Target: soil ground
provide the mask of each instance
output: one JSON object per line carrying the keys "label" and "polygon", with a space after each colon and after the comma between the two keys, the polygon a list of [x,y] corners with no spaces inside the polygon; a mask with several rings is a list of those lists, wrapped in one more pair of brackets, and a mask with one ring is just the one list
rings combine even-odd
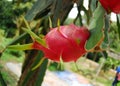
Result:
{"label": "soil ground", "polygon": [[[107,86],[102,83],[96,82],[95,78],[94,80],[93,78],[94,78],[96,74],[95,73],[97,72],[92,72],[99,67],[99,64],[96,63],[90,60],[86,60],[81,62],[79,60],[78,63],[80,66],[77,67],[81,69],[82,69],[82,66],[85,70],[86,69],[90,68],[92,70],[89,70],[89,72],[86,71],[85,73],[83,70],[78,71],[80,72],[73,72],[68,70],[72,70],[71,69],[70,67],[74,68],[71,66],[68,65],[70,64],[65,64],[67,69],[65,71],[61,72],[58,71],[54,72],[47,70],[42,86]],[[19,78],[21,74],[21,68],[22,64],[20,63],[7,62],[6,65],[7,69],[8,69],[13,73]],[[109,70],[107,74],[112,74],[108,77],[108,75],[106,77],[104,73],[102,75],[102,72],[100,72],[101,75],[105,77],[104,78],[108,79],[109,77],[111,80],[110,84],[112,82],[114,78],[115,72],[114,70]],[[92,75],[93,73],[94,75],[94,76]],[[91,71],[91,74],[90,72]]]}

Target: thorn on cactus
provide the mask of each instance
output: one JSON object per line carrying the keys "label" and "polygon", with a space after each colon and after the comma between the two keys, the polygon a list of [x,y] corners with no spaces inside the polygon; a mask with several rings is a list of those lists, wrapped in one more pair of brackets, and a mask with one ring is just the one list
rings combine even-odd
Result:
{"label": "thorn on cactus", "polygon": [[64,70],[64,63],[62,59],[62,57],[60,57],[60,69],[63,70]]}
{"label": "thorn on cactus", "polygon": [[50,16],[49,19],[49,27],[52,28],[52,22]]}
{"label": "thorn on cactus", "polygon": [[59,17],[57,22],[58,30],[60,29],[60,21]]}
{"label": "thorn on cactus", "polygon": [[32,72],[33,71],[39,67],[43,62],[45,60],[44,56],[36,66],[32,68]]}

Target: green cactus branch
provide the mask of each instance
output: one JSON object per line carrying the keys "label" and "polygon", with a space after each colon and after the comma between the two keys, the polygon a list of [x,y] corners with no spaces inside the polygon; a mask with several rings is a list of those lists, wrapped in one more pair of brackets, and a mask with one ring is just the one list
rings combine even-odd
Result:
{"label": "green cactus branch", "polygon": [[104,35],[103,30],[104,32],[103,28],[104,30],[104,24],[105,20],[104,15],[105,17],[105,11],[101,5],[99,4],[95,11],[94,10],[93,18],[92,16],[91,22],[89,26],[91,34],[91,35],[86,44],[86,48],[87,50],[91,50],[94,49],[99,42],[103,37]]}

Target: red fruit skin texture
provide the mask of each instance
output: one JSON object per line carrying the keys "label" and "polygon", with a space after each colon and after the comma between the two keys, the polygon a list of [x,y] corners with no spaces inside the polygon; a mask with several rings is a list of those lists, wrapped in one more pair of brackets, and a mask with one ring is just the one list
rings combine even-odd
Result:
{"label": "red fruit skin texture", "polygon": [[34,49],[42,50],[46,58],[50,59],[54,61],[59,62],[61,58],[62,59],[64,63],[65,62],[75,61],[79,58],[86,53],[85,47],[84,47],[86,42],[90,35],[90,34],[87,28],[85,27],[80,27],[73,25],[75,24],[69,24],[71,25],[67,25],[54,28],[45,36],[45,40],[46,40],[47,47],[40,46],[42,45],[40,44],[35,41],[33,45]]}
{"label": "red fruit skin texture", "polygon": [[99,0],[104,9],[108,12],[108,13],[113,12],[117,14],[119,14],[120,12],[120,0]]}

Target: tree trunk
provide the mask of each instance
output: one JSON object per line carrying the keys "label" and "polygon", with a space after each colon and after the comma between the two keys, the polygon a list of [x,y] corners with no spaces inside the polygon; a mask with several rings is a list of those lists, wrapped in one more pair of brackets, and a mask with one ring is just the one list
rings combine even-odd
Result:
{"label": "tree trunk", "polygon": [[[63,24],[63,23],[67,17],[68,14],[71,9],[72,9],[73,5],[73,1],[69,0],[38,0],[28,12],[25,17],[28,21],[31,21],[35,19],[43,18],[49,16],[51,17],[52,21],[52,23],[54,27],[57,26],[57,21],[59,18],[61,22],[59,23]],[[43,59],[43,55],[41,51],[31,50],[33,51],[30,51],[26,53],[26,57],[24,62],[22,70],[22,74],[19,81],[18,82],[18,86],[41,86],[42,82],[44,78],[45,73],[47,68],[48,61],[46,58],[43,62],[37,69],[33,70],[32,69],[34,66],[38,64],[41,59],[42,57]],[[49,28],[49,25],[44,26],[43,24],[43,29],[44,27],[46,31],[46,27]],[[52,13],[51,15],[47,15],[50,13]],[[45,22],[43,21],[42,21],[43,23]],[[43,20],[45,20],[44,18]]]}

